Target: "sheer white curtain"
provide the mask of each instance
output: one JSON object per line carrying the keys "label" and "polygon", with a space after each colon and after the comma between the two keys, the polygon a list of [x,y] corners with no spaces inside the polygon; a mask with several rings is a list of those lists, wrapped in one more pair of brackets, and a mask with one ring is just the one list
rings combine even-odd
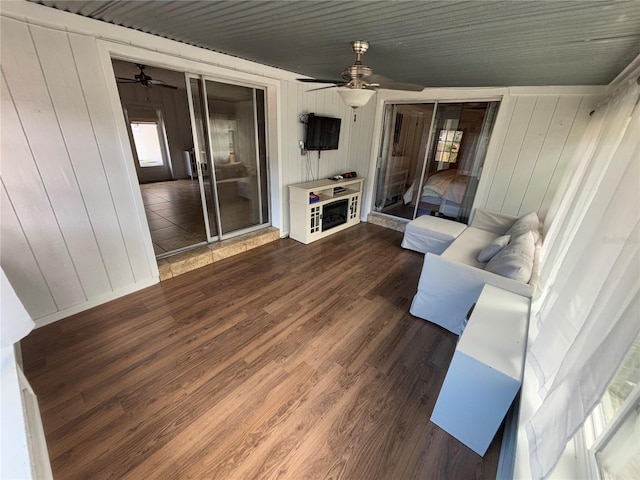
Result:
{"label": "sheer white curtain", "polygon": [[599,400],[625,354],[640,331],[640,108],[638,104],[640,86],[633,84],[617,95],[595,115],[577,152],[576,162],[567,173],[571,180],[565,184],[564,198],[552,209],[553,221],[547,232],[543,254],[542,273],[543,287],[541,295],[533,305],[538,331],[530,347],[527,360],[536,373],[539,383],[540,406],[527,421],[525,426],[529,443],[531,478],[545,478],[551,472],[567,443]]}

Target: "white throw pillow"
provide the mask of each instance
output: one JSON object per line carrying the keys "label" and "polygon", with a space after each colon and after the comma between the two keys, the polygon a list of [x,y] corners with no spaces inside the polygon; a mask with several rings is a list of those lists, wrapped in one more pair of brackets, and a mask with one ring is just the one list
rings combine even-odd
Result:
{"label": "white throw pillow", "polygon": [[534,233],[530,231],[525,234],[513,238],[513,241],[506,246],[491,259],[486,266],[485,269],[490,272],[525,283],[529,282],[532,273],[535,250]]}
{"label": "white throw pillow", "polygon": [[528,214],[521,217],[517,220],[505,234],[510,235],[513,237],[517,237],[529,231],[533,232],[534,238],[534,244],[538,240],[539,236],[539,226],[540,224],[538,216],[536,212],[532,212]]}
{"label": "white throw pillow", "polygon": [[482,249],[477,258],[479,262],[487,262],[490,260],[501,250],[508,244],[511,237],[510,235],[505,235],[495,239]]}

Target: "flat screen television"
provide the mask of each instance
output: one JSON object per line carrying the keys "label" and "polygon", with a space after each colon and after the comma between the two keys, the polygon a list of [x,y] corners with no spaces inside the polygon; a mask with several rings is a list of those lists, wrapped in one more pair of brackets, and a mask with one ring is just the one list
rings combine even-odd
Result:
{"label": "flat screen television", "polygon": [[307,126],[305,146],[306,150],[334,150],[338,149],[341,122],[341,118],[336,118],[317,116],[309,113],[307,121]]}

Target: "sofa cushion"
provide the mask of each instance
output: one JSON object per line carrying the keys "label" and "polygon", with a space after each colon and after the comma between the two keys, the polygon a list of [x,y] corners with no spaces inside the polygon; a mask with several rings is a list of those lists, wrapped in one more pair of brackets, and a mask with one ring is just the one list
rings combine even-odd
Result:
{"label": "sofa cushion", "polygon": [[535,247],[534,232],[530,231],[518,236],[512,237],[512,241],[492,258],[487,264],[485,269],[490,272],[525,283],[528,283],[531,277],[533,266],[535,251]]}
{"label": "sofa cushion", "polygon": [[452,261],[461,263],[483,269],[486,263],[478,261],[477,257],[483,248],[488,244],[500,236],[491,232],[472,227],[466,228],[442,254],[442,257]]}
{"label": "sofa cushion", "polygon": [[501,213],[484,210],[484,209],[477,208],[473,210],[470,226],[476,228],[492,232],[498,235],[505,235],[508,229],[511,228],[518,219],[518,217]]}
{"label": "sofa cushion", "polygon": [[533,233],[534,241],[534,245],[540,236],[539,232],[539,228],[540,224],[538,216],[536,212],[532,212],[519,218],[511,227],[506,233],[507,234],[513,237],[517,237],[530,231]]}
{"label": "sofa cushion", "polygon": [[477,258],[479,262],[487,262],[491,260],[495,255],[507,245],[511,237],[510,235],[505,235],[495,239],[492,241],[482,249]]}

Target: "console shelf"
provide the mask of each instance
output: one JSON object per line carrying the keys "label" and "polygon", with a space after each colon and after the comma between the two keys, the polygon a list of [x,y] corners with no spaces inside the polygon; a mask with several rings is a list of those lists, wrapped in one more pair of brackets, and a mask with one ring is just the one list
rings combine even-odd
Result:
{"label": "console shelf", "polygon": [[[290,237],[302,243],[307,244],[354,225],[360,222],[360,208],[364,177],[353,178],[335,181],[327,179],[297,184],[289,186],[290,200]],[[311,204],[312,195],[316,195],[319,199]]]}

